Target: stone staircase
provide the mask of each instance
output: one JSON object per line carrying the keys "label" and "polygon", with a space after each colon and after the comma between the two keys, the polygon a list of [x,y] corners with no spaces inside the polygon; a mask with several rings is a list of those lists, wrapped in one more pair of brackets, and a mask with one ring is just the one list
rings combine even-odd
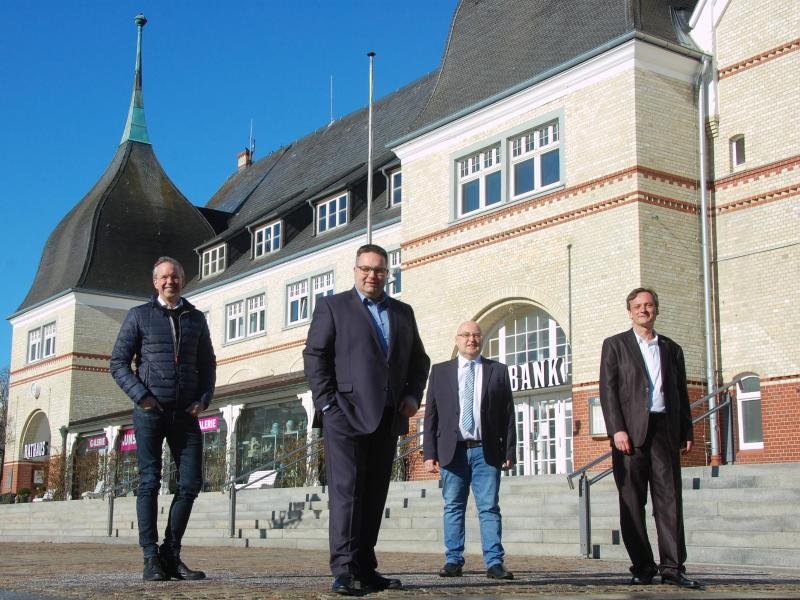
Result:
{"label": "stone staircase", "polygon": [[[684,468],[683,472],[685,522],[689,562],[800,567],[800,468],[795,464]],[[238,492],[235,537],[229,537],[228,495],[217,492],[204,493],[197,499],[184,543],[194,545],[327,549],[328,506],[325,487],[248,490]],[[503,516],[503,543],[509,555],[578,556],[580,551],[577,511],[577,491],[570,490],[563,475],[531,477],[509,477],[502,480],[500,505]],[[107,500],[84,500],[0,506],[0,541],[99,542],[137,544],[135,497],[115,498],[112,537],[107,537]],[[442,554],[442,501],[438,481],[392,483],[377,550]],[[592,486],[592,541],[595,557],[627,561],[625,550],[619,541],[617,496],[611,476]],[[466,552],[480,554],[480,537],[474,505],[470,499],[467,517]],[[160,497],[160,531],[164,527],[170,496]],[[655,549],[655,527],[651,520],[650,531]]]}

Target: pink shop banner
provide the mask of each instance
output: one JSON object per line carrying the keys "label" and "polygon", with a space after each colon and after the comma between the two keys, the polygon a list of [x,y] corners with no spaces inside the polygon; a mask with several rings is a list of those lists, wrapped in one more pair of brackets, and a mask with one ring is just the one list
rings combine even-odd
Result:
{"label": "pink shop banner", "polygon": [[128,452],[135,451],[137,448],[134,431],[133,427],[132,428],[124,429],[120,432],[121,437],[120,448],[120,452]]}
{"label": "pink shop banner", "polygon": [[218,431],[219,427],[219,415],[215,415],[213,416],[199,417],[199,425],[201,432],[205,433],[208,432],[214,432]]}

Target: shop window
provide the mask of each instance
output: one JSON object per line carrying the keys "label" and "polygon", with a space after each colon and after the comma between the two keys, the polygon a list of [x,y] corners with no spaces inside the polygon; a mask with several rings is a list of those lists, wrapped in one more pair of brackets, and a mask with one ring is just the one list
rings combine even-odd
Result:
{"label": "shop window", "polygon": [[739,443],[739,448],[742,450],[763,449],[762,411],[760,387],[760,379],[756,376],[748,376],[740,380],[736,385],[737,399],[737,408]]}
{"label": "shop window", "polygon": [[267,405],[245,408],[237,421],[236,471],[237,475],[253,470],[268,470],[276,468],[276,461],[286,456],[290,452],[306,445],[307,417],[306,412],[301,403],[295,398],[288,401]]}

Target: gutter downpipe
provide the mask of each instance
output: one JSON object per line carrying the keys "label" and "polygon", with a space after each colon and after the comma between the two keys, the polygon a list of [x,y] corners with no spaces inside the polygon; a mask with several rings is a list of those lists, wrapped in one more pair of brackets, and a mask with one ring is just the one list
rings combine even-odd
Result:
{"label": "gutter downpipe", "polygon": [[[705,133],[706,99],[705,89],[706,83],[706,75],[710,61],[705,55],[702,59],[700,72],[698,76],[698,125],[699,147],[699,175],[700,197],[701,243],[703,270],[704,333],[705,339],[706,371],[707,387],[709,391],[715,388],[714,357],[712,350],[710,261],[708,221],[709,220],[706,163],[706,137]],[[710,466],[717,466],[721,464],[721,458],[719,446],[719,431],[717,413],[713,412],[709,417],[709,425],[711,432],[711,447]],[[712,396],[709,400],[709,410],[714,409],[717,403],[716,398]]]}

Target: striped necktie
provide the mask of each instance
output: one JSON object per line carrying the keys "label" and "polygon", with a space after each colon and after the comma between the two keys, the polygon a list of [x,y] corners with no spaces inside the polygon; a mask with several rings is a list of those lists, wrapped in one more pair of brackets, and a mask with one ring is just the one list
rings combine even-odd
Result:
{"label": "striped necktie", "polygon": [[462,406],[461,426],[465,432],[472,433],[474,426],[473,406],[474,398],[475,368],[475,361],[469,361],[467,365],[468,370],[464,378],[460,401]]}

